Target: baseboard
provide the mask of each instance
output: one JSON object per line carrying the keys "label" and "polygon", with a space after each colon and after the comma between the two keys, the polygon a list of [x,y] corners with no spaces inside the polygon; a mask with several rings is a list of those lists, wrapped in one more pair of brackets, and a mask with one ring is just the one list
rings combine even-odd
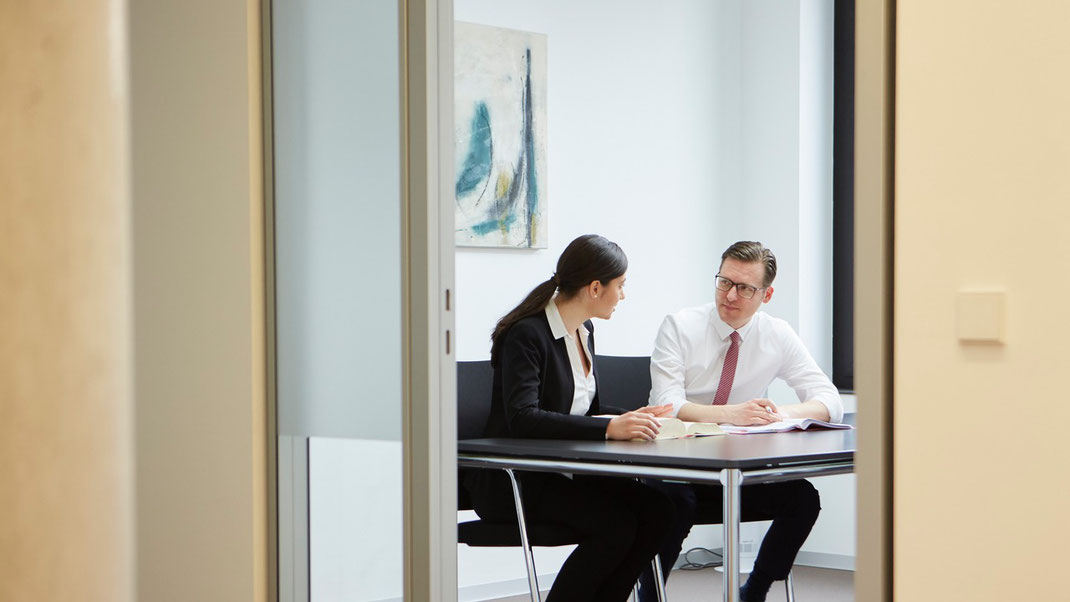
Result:
{"label": "baseboard", "polygon": [[852,555],[834,554],[817,552],[800,551],[796,558],[795,564],[805,566],[840,570],[855,571],[855,557]]}
{"label": "baseboard", "polygon": [[[457,602],[478,602],[488,600],[493,600],[505,597],[521,595],[529,593],[528,579],[523,578],[491,583],[472,585],[459,588]],[[537,576],[541,591],[546,592],[558,574],[554,573],[541,574]]]}

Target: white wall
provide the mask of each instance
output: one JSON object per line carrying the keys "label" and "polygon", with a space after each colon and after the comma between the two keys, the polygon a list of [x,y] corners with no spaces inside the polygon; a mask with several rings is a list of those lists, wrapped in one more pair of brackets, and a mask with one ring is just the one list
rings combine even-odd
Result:
{"label": "white wall", "polygon": [[458,248],[456,264],[458,358],[464,361],[489,357],[489,335],[494,323],[534,286],[552,275],[558,254],[571,239],[585,233],[600,233],[620,244],[629,257],[627,296],[610,323],[595,324],[600,354],[648,355],[661,318],[668,312],[713,298],[712,276],[725,241],[716,232],[719,193],[729,198],[739,195],[734,174],[725,174],[716,158],[730,152],[737,126],[733,103],[722,102],[726,78],[721,71],[738,72],[738,57],[721,47],[720,30],[736,36],[734,23],[724,21],[721,14],[735,4],[694,0],[669,3],[585,1],[522,2],[490,0],[459,0],[454,9],[458,20],[540,32],[548,35],[548,207],[549,249],[533,251]]}
{"label": "white wall", "polygon": [[761,240],[777,255],[778,269],[773,298],[766,310],[798,327],[798,295],[799,185],[799,2],[789,0],[770,2],[744,2],[741,17],[741,76],[738,83],[742,96],[740,118],[743,125],[739,143],[743,187],[741,199],[717,199],[721,203],[737,204],[737,219],[721,224],[724,238]]}
{"label": "white wall", "polygon": [[[777,253],[780,272],[769,311],[795,325],[823,369],[831,370],[831,206],[832,0],[621,2],[602,1],[525,3],[508,0],[456,0],[457,20],[545,33],[548,37],[548,205],[549,249],[529,251],[458,248],[456,258],[458,359],[487,359],[492,325],[536,284],[551,276],[559,252],[577,235],[594,231],[619,243],[630,258],[626,298],[610,322],[595,323],[599,354],[648,355],[660,320],[670,311],[710,301],[720,252],[733,241],[746,238],[762,240]],[[831,554],[847,564],[854,551],[853,476],[816,480],[826,509],[803,551],[819,563]],[[476,599],[476,583],[505,582],[517,592],[524,591],[522,556],[460,548],[459,577],[463,599]],[[720,547],[720,527],[697,527],[684,546]],[[540,572],[556,570],[568,549],[537,559]],[[770,393],[777,402],[796,400],[787,387],[774,387]],[[754,524],[743,532],[760,539],[764,527]]]}
{"label": "white wall", "polygon": [[832,209],[832,117],[833,3],[829,0],[744,2],[741,17],[740,114],[743,125],[741,139],[742,202],[734,203],[730,197],[717,200],[736,205],[732,219],[722,224],[724,239],[760,239],[777,254],[779,270],[773,299],[765,310],[788,321],[800,334],[822,369],[831,372]]}
{"label": "white wall", "polygon": [[833,229],[832,195],[834,19],[834,2],[826,0],[812,1],[800,3],[799,74],[799,202],[798,285],[799,321],[797,328],[811,353],[826,372],[832,373],[832,251]]}

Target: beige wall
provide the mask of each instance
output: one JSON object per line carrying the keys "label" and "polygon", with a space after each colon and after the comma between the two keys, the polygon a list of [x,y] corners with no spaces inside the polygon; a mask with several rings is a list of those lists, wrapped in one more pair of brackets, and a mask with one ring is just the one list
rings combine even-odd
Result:
{"label": "beige wall", "polygon": [[88,1],[84,2],[0,2],[0,600],[121,602],[133,599],[132,442],[129,206],[124,11],[123,2]]}
{"label": "beige wall", "polygon": [[[898,4],[897,53],[895,332],[895,597],[899,600],[1066,600],[1066,548],[1070,533],[1067,428],[1070,406],[1065,397],[1070,323],[1063,310],[1070,296],[1066,265],[1070,255],[1070,38],[1070,3],[1058,0],[1028,2],[899,0]],[[1006,291],[1006,344],[961,344],[956,338],[956,290],[995,287]]]}
{"label": "beige wall", "polygon": [[154,601],[240,602],[265,599],[267,591],[263,276],[261,115],[259,3],[254,0],[189,0],[181,2],[131,3],[131,49],[133,184],[134,200],[138,599]]}

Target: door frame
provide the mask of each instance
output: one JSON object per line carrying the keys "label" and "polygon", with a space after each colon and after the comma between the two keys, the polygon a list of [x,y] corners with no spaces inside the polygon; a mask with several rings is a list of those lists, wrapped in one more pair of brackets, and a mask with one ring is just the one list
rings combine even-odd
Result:
{"label": "door frame", "polygon": [[857,533],[855,595],[860,602],[888,602],[893,599],[892,530],[893,361],[894,155],[895,36],[895,0],[857,0],[855,16],[855,252],[855,297],[854,354],[856,390],[859,402],[856,465]]}
{"label": "door frame", "polygon": [[403,281],[404,351],[403,433],[405,528],[405,600],[457,600],[456,491],[456,380],[453,293],[454,284],[453,185],[453,0],[401,0],[402,114]]}

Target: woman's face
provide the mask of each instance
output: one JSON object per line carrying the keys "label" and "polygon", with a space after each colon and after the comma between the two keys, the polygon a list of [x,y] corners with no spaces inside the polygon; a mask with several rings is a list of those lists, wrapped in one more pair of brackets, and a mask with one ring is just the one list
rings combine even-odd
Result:
{"label": "woman's face", "polygon": [[594,316],[599,318],[609,320],[618,303],[625,298],[624,286],[626,281],[626,273],[617,278],[610,281],[607,285],[598,287],[593,299],[594,309]]}

